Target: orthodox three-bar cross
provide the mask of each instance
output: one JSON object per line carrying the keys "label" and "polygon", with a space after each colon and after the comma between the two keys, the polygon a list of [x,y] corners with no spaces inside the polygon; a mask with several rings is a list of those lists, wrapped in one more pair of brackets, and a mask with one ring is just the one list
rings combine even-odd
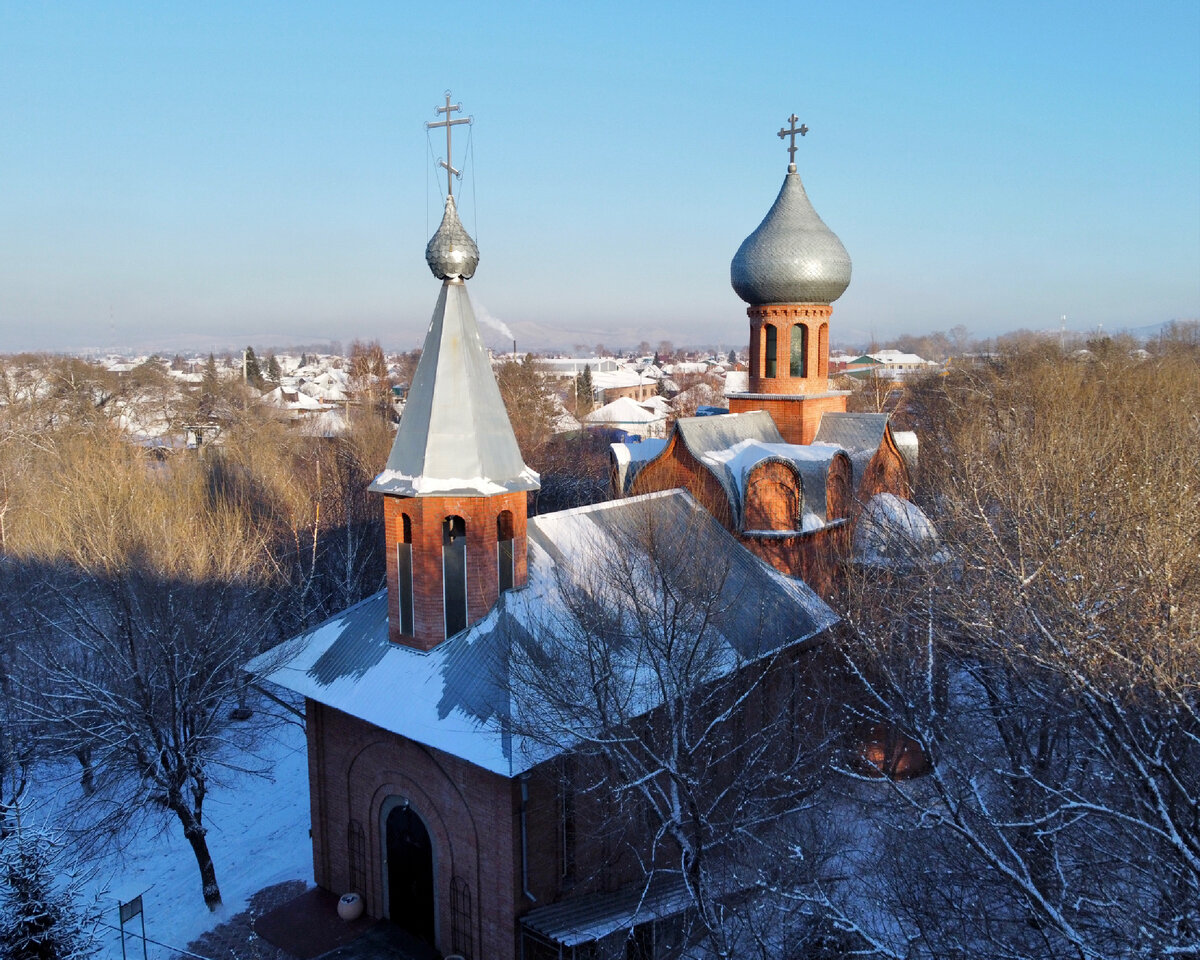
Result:
{"label": "orthodox three-bar cross", "polygon": [[795,165],[794,160],[795,153],[797,149],[795,142],[796,135],[805,136],[809,129],[803,122],[798,128],[795,123],[799,118],[793,113],[788,119],[790,124],[790,128],[782,128],[777,135],[782,139],[790,136],[790,144],[788,148],[789,158],[789,168],[794,169]]}
{"label": "orthodox three-bar cross", "polygon": [[451,93],[448,89],[445,93],[446,102],[444,106],[437,106],[435,110],[437,114],[446,114],[446,120],[432,121],[426,123],[427,129],[431,129],[445,127],[447,142],[446,157],[445,161],[439,160],[439,165],[447,170],[447,188],[448,194],[452,195],[452,177],[460,175],[460,171],[452,167],[451,142],[451,133],[453,125],[470,124],[474,121],[470,116],[458,118],[451,117],[453,112],[462,110],[461,103],[451,104]]}

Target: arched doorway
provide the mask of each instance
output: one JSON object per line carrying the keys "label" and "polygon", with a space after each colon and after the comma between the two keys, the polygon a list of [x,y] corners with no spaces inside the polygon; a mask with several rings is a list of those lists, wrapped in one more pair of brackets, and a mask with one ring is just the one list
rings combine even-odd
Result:
{"label": "arched doorway", "polygon": [[423,822],[404,801],[398,801],[385,811],[384,821],[388,915],[391,922],[427,943],[434,944],[434,881],[432,847],[430,836]]}

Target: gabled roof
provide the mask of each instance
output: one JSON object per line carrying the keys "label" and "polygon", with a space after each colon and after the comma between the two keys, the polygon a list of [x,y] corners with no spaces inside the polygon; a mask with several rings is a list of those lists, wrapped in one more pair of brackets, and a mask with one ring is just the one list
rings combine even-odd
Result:
{"label": "gabled roof", "polygon": [[411,496],[482,495],[538,489],[538,475],[523,463],[463,281],[445,281],[434,311],[398,431],[386,467],[370,486],[373,492]]}
{"label": "gabled roof", "polygon": [[[693,573],[720,590],[720,601],[705,627],[718,654],[712,658],[714,680],[750,662],[818,634],[836,622],[838,616],[803,582],[780,573],[739,545],[726,530],[681,489],[530,518],[528,529],[529,586],[505,593],[490,615],[426,653],[388,641],[387,592],[380,592],[252,661],[245,669],[264,680],[504,776],[515,777],[570,745],[529,741],[513,734],[513,722],[524,709],[538,710],[533,694],[514,680],[511,667],[518,655],[556,656],[579,628],[568,613],[568,595],[603,587],[605,566],[653,523],[661,533],[659,542],[674,545]],[[612,639],[613,663],[624,669],[638,710],[650,711],[660,704],[657,684],[650,682],[640,658],[623,659],[620,633]],[[634,599],[610,588],[603,599],[632,604]]]}
{"label": "gabled roof", "polygon": [[841,451],[842,445],[830,442],[815,442],[809,445],[786,444],[769,412],[751,411],[742,413],[679,419],[676,428],[688,451],[716,477],[727,495],[733,519],[738,529],[744,529],[746,481],[754,468],[767,459],[783,462],[796,471],[802,497],[803,529],[816,529],[826,521],[826,484],[831,462]]}
{"label": "gabled roof", "polygon": [[765,411],[750,412],[695,418],[681,418],[676,423],[676,428],[687,449],[698,460],[704,452],[727,448],[742,440],[751,439],[766,443],[785,443],[771,415]]}
{"label": "gabled roof", "polygon": [[823,414],[814,438],[814,442],[836,443],[846,449],[852,461],[855,487],[860,483],[869,464],[883,442],[888,429],[889,414],[883,413],[827,412]]}

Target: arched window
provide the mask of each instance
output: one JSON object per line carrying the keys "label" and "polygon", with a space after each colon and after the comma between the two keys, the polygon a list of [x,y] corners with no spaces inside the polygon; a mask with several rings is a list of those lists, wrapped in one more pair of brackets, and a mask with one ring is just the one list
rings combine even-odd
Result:
{"label": "arched window", "polygon": [[777,374],[777,328],[772,324],[765,324],[765,331],[766,336],[764,376],[768,378],[775,378]]}
{"label": "arched window", "polygon": [[514,581],[514,539],[513,516],[511,511],[504,510],[497,517],[497,552],[498,590],[502,592],[512,588]]}
{"label": "arched window", "polygon": [[799,529],[801,498],[798,479],[793,469],[789,466],[777,461],[770,461],[759,464],[751,471],[745,490],[743,529],[781,531]]}
{"label": "arched window", "polygon": [[401,634],[410,636],[414,633],[413,614],[412,539],[412,524],[409,515],[401,513],[401,540],[397,544],[397,580],[400,629]]}
{"label": "arched window", "polygon": [[807,376],[808,324],[798,323],[791,328],[790,335],[790,377],[803,378]]}
{"label": "arched window", "polygon": [[443,541],[443,592],[445,627],[445,634],[448,638],[467,627],[466,547],[466,522],[461,516],[447,516],[442,523]]}

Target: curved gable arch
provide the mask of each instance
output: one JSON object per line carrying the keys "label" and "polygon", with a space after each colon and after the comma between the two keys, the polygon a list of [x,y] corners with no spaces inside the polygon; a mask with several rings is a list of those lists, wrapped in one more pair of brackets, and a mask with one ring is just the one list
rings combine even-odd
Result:
{"label": "curved gable arch", "polygon": [[767,458],[754,466],[748,474],[744,485],[742,526],[744,530],[789,531],[799,529],[803,500],[803,489],[800,475],[793,465],[782,459]]}

